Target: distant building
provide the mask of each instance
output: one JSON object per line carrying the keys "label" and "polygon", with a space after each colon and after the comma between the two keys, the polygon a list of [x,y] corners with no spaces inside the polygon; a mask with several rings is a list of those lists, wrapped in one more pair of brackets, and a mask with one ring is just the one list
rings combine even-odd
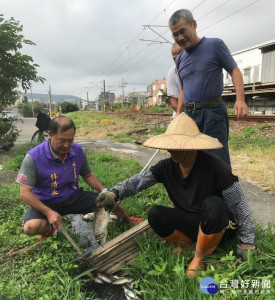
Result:
{"label": "distant building", "polygon": [[98,110],[102,110],[103,106],[104,108],[104,103],[107,104],[107,103],[109,104],[113,104],[115,101],[115,95],[114,93],[106,92],[105,93],[105,100],[104,97],[104,92],[101,92],[99,96],[98,95],[98,99],[95,102],[96,109]]}
{"label": "distant building", "polygon": [[[246,102],[252,114],[258,114],[275,115],[275,40],[273,40],[233,53],[232,55],[237,63],[242,73],[244,81],[245,93]],[[235,101],[236,94],[231,77],[226,71],[223,71],[224,83],[224,91],[222,97],[227,104],[232,103]]]}
{"label": "distant building", "polygon": [[144,107],[147,107],[148,105],[148,98],[152,95],[151,91],[136,91],[134,92],[128,93],[126,97],[128,103],[129,102],[134,104],[138,104]]}
{"label": "distant building", "polygon": [[152,96],[148,98],[148,104],[149,106],[160,105],[164,103],[164,99],[163,99],[166,94],[167,90],[167,81],[164,77],[162,80],[157,80],[153,82],[152,83]]}
{"label": "distant building", "polygon": [[[267,83],[275,83],[275,40],[274,40],[233,53],[232,55],[237,63],[243,75],[244,81],[245,84],[249,84],[260,83],[264,84]],[[224,86],[232,85],[231,76],[224,70]]]}

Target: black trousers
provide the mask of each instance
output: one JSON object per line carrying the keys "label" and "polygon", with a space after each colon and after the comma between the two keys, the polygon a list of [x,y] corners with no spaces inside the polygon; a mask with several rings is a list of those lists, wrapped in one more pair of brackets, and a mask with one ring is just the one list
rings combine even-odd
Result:
{"label": "black trousers", "polygon": [[[173,208],[161,206],[158,205],[151,208],[148,213],[148,221],[153,230],[161,237],[166,237],[172,234],[174,230],[178,230],[184,233],[194,241],[196,241],[200,224],[203,233],[208,234],[218,233],[228,226],[230,220],[234,222],[233,216],[225,204],[222,198],[215,196],[209,196],[204,200],[201,211],[196,213],[191,213],[175,207]],[[227,230],[225,234],[232,234],[232,230]]]}
{"label": "black trousers", "polygon": [[[56,205],[44,204],[47,206],[58,213],[62,216],[68,214],[84,214],[95,211],[96,207],[95,200],[98,195],[97,193],[94,193],[90,191],[84,191],[82,187],[79,189],[79,193],[78,195],[72,202],[68,203]],[[40,212],[36,210],[31,207],[29,207],[29,208],[25,214],[24,217],[23,221],[23,225],[28,221],[34,219],[42,219],[47,220],[46,216]]]}

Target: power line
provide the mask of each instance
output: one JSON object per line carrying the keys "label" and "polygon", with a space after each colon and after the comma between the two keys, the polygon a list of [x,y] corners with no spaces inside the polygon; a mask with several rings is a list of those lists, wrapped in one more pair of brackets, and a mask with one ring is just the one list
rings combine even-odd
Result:
{"label": "power line", "polygon": [[130,43],[123,51],[111,64],[111,65],[110,65],[101,73],[104,74],[107,70],[108,68],[116,62],[128,49],[133,43],[141,34],[145,29],[144,27],[141,32],[137,35],[137,37],[133,39]]}
{"label": "power line", "polygon": [[[109,68],[110,67],[125,53],[128,49],[137,39],[143,32],[145,29],[144,27],[141,32],[137,35],[137,37],[132,40],[132,41],[121,53],[102,73],[102,75],[105,74],[105,73]],[[170,7],[176,0],[173,0],[165,9],[150,22],[148,23],[151,23],[159,17],[162,13],[166,11],[166,9]]]}
{"label": "power line", "polygon": [[[143,60],[144,60],[144,57],[143,57],[135,63],[130,66],[125,70],[123,71],[119,74],[116,76],[120,76],[119,77],[130,69],[132,68]],[[161,46],[161,44],[158,48],[153,51],[152,50],[150,54],[145,56],[146,59],[153,55]]]}
{"label": "power line", "polygon": [[220,5],[209,12],[201,17],[196,20],[198,21],[202,19],[206,16],[213,12],[214,11],[221,7],[227,3],[231,1],[232,0],[228,0],[226,1]]}
{"label": "power line", "polygon": [[166,9],[170,7],[176,0],[173,0],[160,14],[151,21],[150,20],[149,24],[154,22],[162,13],[166,11]]}
{"label": "power line", "polygon": [[204,0],[200,3],[194,8],[191,10],[193,11],[201,5],[206,1],[208,0]]}
{"label": "power line", "polygon": [[211,27],[224,20],[232,16],[245,9],[248,7],[249,7],[258,2],[262,0],[258,0],[254,1],[254,2],[247,5],[233,13],[225,17],[210,25],[206,27],[199,31],[197,32],[200,32]]}
{"label": "power line", "polygon": [[[262,0],[257,0],[243,7],[223,18],[213,23],[201,30],[199,32],[209,28],[226,19],[249,7]],[[149,48],[147,47],[153,44],[149,44],[144,48],[136,54],[113,71],[111,74],[120,69],[130,62],[133,58],[137,56],[145,50]],[[223,3],[219,5],[215,8],[198,19],[199,20],[200,20],[211,13],[227,3],[232,0],[228,0]],[[145,58],[143,56],[139,61],[128,67],[124,72],[125,73],[136,65]],[[197,8],[201,5],[208,0],[203,0],[205,1],[200,2],[193,10]],[[152,62],[154,61],[164,54],[165,52],[150,61]],[[151,26],[160,27],[169,27],[167,26],[157,25],[153,25]],[[149,56],[155,53],[160,47],[159,48],[153,51]],[[145,65],[141,65],[137,70],[143,67]],[[170,29],[168,28],[167,30],[162,33],[164,34]],[[152,23],[159,15],[151,21]],[[153,42],[157,42],[161,43],[161,41],[151,41]],[[175,0],[170,3],[170,4],[167,8],[172,4]],[[145,64],[148,65],[149,63]],[[132,44],[134,40],[133,39]]]}

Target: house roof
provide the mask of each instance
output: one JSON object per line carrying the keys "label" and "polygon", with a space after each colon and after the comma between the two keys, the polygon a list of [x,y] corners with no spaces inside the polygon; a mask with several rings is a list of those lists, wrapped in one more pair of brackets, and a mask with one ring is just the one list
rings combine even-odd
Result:
{"label": "house roof", "polygon": [[237,51],[231,54],[233,55],[237,54],[251,50],[256,49],[261,49],[275,44],[275,39],[273,40],[271,40],[257,45],[247,48],[246,48],[242,50]]}
{"label": "house roof", "polygon": [[160,95],[164,95],[166,93],[164,89],[159,89],[157,92],[158,97]]}

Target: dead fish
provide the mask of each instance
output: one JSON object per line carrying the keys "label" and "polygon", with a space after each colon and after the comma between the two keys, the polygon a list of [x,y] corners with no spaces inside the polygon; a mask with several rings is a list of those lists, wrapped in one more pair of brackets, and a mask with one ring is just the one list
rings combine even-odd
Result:
{"label": "dead fish", "polygon": [[113,220],[113,219],[116,220],[119,218],[115,215],[114,214],[110,214],[110,219]]}
{"label": "dead fish", "polygon": [[122,285],[128,283],[130,283],[134,280],[133,279],[124,277],[117,277],[119,278],[115,278],[112,282],[112,284],[117,285]]}
{"label": "dead fish", "polygon": [[110,214],[103,208],[99,208],[98,211],[95,212],[95,217],[93,223],[93,229],[95,238],[99,245],[103,245],[105,242],[107,237],[108,229],[108,225],[110,218]]}
{"label": "dead fish", "polygon": [[95,212],[90,212],[92,213],[88,213],[83,216],[82,219],[86,221],[93,221],[95,216],[94,213]]}
{"label": "dead fish", "polygon": [[92,280],[94,280],[94,282],[101,284],[105,283],[100,279],[97,277],[96,277]]}
{"label": "dead fish", "polygon": [[85,284],[90,283],[91,282],[91,278],[87,277],[83,278],[81,278],[80,281]]}
{"label": "dead fish", "polygon": [[[95,217],[95,213],[93,212],[85,214],[82,218],[83,220],[93,222]],[[117,216],[113,214],[110,214],[110,220],[109,222],[114,219],[117,220]]]}
{"label": "dead fish", "polygon": [[104,282],[108,283],[112,283],[112,282],[111,278],[108,277],[100,273],[99,274],[98,272],[97,277]]}
{"label": "dead fish", "polygon": [[125,296],[127,300],[135,299],[137,300],[141,298],[133,291],[129,289],[124,286],[123,287]]}

